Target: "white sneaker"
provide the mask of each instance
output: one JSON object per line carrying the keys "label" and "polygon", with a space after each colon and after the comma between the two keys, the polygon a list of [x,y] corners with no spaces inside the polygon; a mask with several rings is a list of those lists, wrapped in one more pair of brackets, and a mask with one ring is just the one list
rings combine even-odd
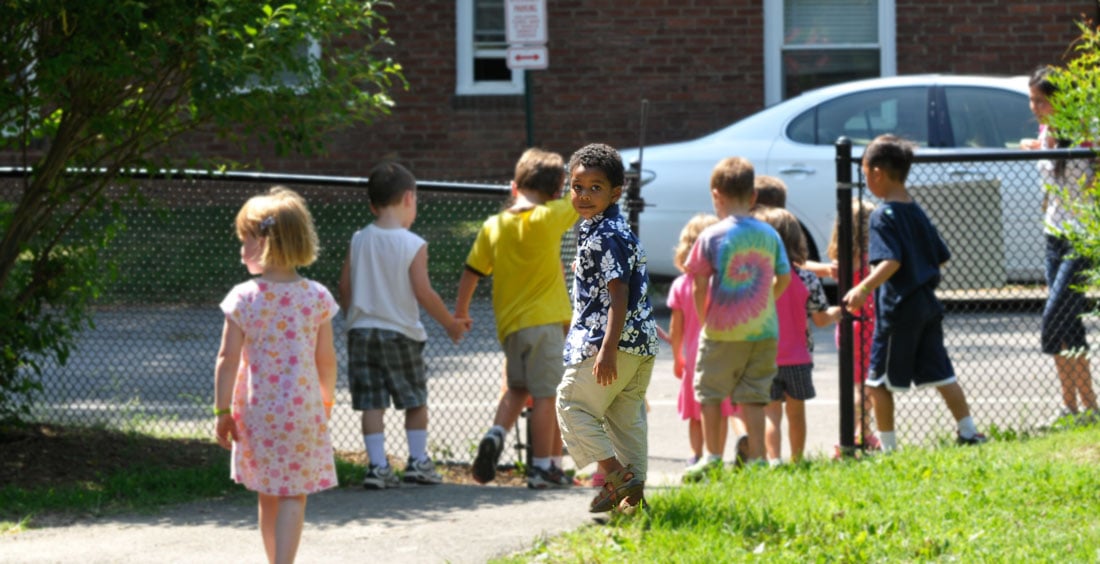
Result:
{"label": "white sneaker", "polygon": [[436,472],[434,463],[431,459],[419,460],[415,460],[409,457],[402,481],[408,483],[415,483],[425,485],[433,485],[442,483],[442,476]]}
{"label": "white sneaker", "polygon": [[363,487],[367,489],[378,490],[389,488],[395,488],[401,485],[391,466],[380,467],[372,464],[367,467],[366,475],[363,480]]}

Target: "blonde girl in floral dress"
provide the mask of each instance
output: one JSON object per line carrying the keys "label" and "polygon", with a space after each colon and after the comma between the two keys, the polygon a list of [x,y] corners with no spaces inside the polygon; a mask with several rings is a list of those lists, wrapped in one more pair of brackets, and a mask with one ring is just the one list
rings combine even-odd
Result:
{"label": "blonde girl in floral dress", "polygon": [[258,493],[259,525],[269,563],[294,562],[302,531],[307,495],[338,485],[328,425],[336,379],[336,359],[331,321],[339,306],[325,286],[299,276],[295,268],[312,264],[317,257],[318,241],[311,216],[301,195],[278,186],[247,201],[236,217],[236,233],[241,242],[241,261],[255,278],[234,287],[220,304],[225,316],[221,345],[216,362],[214,411],[217,418],[216,433],[219,445],[232,450],[231,479]]}

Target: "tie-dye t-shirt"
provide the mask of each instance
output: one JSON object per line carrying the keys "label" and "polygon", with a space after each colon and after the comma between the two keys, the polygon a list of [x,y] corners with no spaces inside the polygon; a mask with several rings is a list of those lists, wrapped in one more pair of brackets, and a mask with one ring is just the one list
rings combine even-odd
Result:
{"label": "tie-dye t-shirt", "polygon": [[766,223],[747,216],[729,216],[703,231],[690,251],[685,267],[687,274],[708,276],[710,280],[702,334],[707,339],[721,341],[757,341],[778,338],[779,330],[772,289],[775,275],[789,274],[790,267],[785,249],[779,235]]}

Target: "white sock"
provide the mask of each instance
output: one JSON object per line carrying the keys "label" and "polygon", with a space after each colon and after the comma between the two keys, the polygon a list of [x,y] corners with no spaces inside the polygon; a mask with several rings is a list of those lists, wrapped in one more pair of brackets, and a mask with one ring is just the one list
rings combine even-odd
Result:
{"label": "white sock", "polygon": [[550,457],[532,457],[532,465],[542,470],[547,471],[550,469],[551,461]]}
{"label": "white sock", "polygon": [[769,467],[777,467],[781,465],[783,461],[779,458],[775,458],[777,459],[769,459],[768,462]]}
{"label": "white sock", "polygon": [[556,468],[563,469],[563,456],[552,456],[551,461],[552,465],[558,467]]}
{"label": "white sock", "polygon": [[722,461],[722,456],[718,454],[712,454],[708,453],[707,458],[707,462],[709,463],[717,461]]}
{"label": "white sock", "polygon": [[427,444],[427,429],[420,430],[406,430],[410,458],[419,461],[428,460],[426,448]]}
{"label": "white sock", "polygon": [[879,438],[882,445],[882,450],[885,452],[891,452],[897,450],[896,431],[885,431],[879,430]]}
{"label": "white sock", "polygon": [[377,466],[385,467],[388,466],[384,443],[385,439],[384,433],[371,433],[363,436],[366,451],[371,464]]}
{"label": "white sock", "polygon": [[958,421],[958,430],[960,437],[968,439],[974,437],[978,432],[971,416],[966,416]]}

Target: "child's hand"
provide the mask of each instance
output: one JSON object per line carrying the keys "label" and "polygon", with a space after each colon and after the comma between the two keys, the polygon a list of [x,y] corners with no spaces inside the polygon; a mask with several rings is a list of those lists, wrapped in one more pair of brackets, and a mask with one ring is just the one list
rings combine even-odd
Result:
{"label": "child's hand", "polygon": [[217,416],[216,431],[216,438],[219,445],[226,449],[231,449],[232,443],[238,441],[238,433],[236,423],[231,414],[226,413]]}
{"label": "child's hand", "polygon": [[326,421],[331,420],[331,413],[333,408],[333,404],[328,402],[324,402],[323,405],[326,417]]}
{"label": "child's hand", "polygon": [[671,337],[661,326],[657,325],[656,327],[657,333],[659,338],[665,341],[671,343]]}
{"label": "child's hand", "polygon": [[596,357],[593,373],[597,383],[605,387],[614,382],[617,378],[617,351],[613,350],[608,354],[605,355],[605,349],[601,348]]}
{"label": "child's hand", "polygon": [[472,320],[468,318],[454,318],[450,324],[446,328],[448,335],[454,343],[460,342],[464,335],[472,326]]}
{"label": "child's hand", "polygon": [[861,284],[851,289],[843,298],[843,303],[849,311],[854,314],[857,314],[864,304],[870,292]]}
{"label": "child's hand", "polygon": [[674,358],[674,374],[677,379],[682,379],[684,375],[683,373],[685,368],[683,358],[678,355]]}
{"label": "child's hand", "polygon": [[838,323],[841,317],[842,311],[841,306],[831,306],[826,309],[826,313],[831,321],[831,323]]}

